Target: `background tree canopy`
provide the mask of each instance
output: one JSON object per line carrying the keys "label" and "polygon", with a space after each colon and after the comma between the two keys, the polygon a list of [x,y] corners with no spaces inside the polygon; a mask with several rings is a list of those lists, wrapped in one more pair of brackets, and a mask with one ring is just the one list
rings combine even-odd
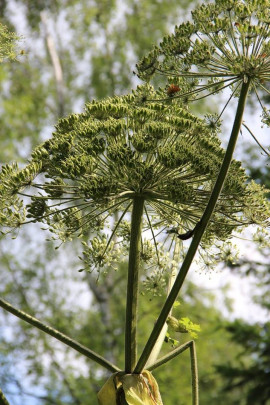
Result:
{"label": "background tree canopy", "polygon": [[[3,61],[0,66],[1,101],[0,116],[0,162],[7,163],[17,159],[24,164],[34,146],[49,137],[58,119],[72,112],[81,112],[84,103],[104,97],[128,93],[137,81],[133,73],[136,63],[170,31],[174,24],[185,18],[190,2],[182,2],[181,10],[177,1],[126,0],[122,2],[103,0],[89,2],[83,0],[35,1],[19,0],[15,2],[0,2],[1,22],[11,30],[25,37],[18,42],[17,61]],[[19,307],[57,328],[113,361],[123,355],[123,334],[125,298],[122,294],[125,282],[125,264],[121,265],[117,273],[108,273],[101,283],[96,283],[96,275],[77,272],[82,265],[77,258],[81,247],[74,241],[56,251],[53,242],[46,242],[35,224],[20,232],[16,241],[6,238],[0,240],[1,262],[1,295]],[[202,327],[198,342],[201,404],[252,404],[257,399],[261,405],[269,404],[268,371],[269,355],[269,325],[257,323],[253,325],[241,320],[230,323],[217,307],[215,295],[201,289],[198,274],[198,284],[187,283],[175,312],[178,317],[187,316]],[[33,404],[38,405],[95,403],[96,393],[108,376],[98,365],[84,359],[59,343],[1,311],[0,372],[0,385],[6,393],[11,405]],[[189,358],[185,353],[166,366],[158,370],[155,375],[159,382],[162,395],[166,404],[190,405],[191,401]],[[235,272],[238,267],[241,274],[254,275],[258,283],[259,304],[269,311],[269,295],[266,287],[269,283],[268,249],[264,248],[256,263],[245,257],[236,264],[228,260],[226,264]],[[139,333],[139,346],[150,332],[164,296],[158,289],[153,289],[154,280],[148,279],[144,284],[141,307],[142,315]],[[256,181],[264,181],[270,177],[267,165],[264,170],[250,171]],[[172,345],[176,339],[184,343],[187,335],[171,332],[166,345]],[[149,310],[149,300],[153,301],[156,312]],[[248,153],[256,153],[252,147]]]}

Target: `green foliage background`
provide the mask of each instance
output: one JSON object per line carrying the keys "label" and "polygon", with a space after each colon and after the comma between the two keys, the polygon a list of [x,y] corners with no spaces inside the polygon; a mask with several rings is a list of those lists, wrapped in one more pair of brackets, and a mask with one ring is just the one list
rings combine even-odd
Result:
{"label": "green foliage background", "polygon": [[[189,2],[182,2],[183,11],[177,1],[126,0],[122,3],[108,0],[90,1],[83,0],[39,1],[20,0],[16,2],[0,2],[1,21],[13,30],[25,37],[20,43],[20,48],[26,52],[18,57],[19,61],[5,62],[0,65],[0,162],[5,163],[14,160],[25,161],[34,146],[49,136],[59,116],[80,110],[85,101],[128,92],[136,81],[132,73],[135,63],[185,15]],[[16,243],[10,239],[0,240],[1,262],[1,295],[18,307],[34,315],[110,359],[123,359],[123,333],[125,297],[123,293],[126,269],[124,264],[115,275],[110,273],[99,285],[91,275],[82,275],[76,271],[79,265],[77,259],[78,246],[74,243],[55,251],[51,243],[46,243],[34,225],[28,231],[21,231]],[[28,327],[10,315],[1,312],[0,325],[2,332],[0,347],[0,384],[12,405],[33,403],[38,405],[61,404],[95,404],[95,395],[107,376],[98,366],[83,359],[41,333]],[[192,283],[188,283],[179,308],[179,316],[187,315],[203,328],[196,346],[199,354],[200,396],[201,404],[249,404],[247,397],[249,388],[245,384],[223,391],[227,381],[233,381],[233,371],[228,366],[236,363],[244,341],[232,334],[241,324],[224,327],[225,320],[216,308],[215,298]],[[189,405],[191,401],[189,354],[185,353],[154,373],[158,380],[165,404]],[[155,309],[148,310],[150,297],[146,293],[141,302],[140,339],[141,346],[150,332],[163,297],[157,297],[151,303]],[[46,30],[40,19],[42,11],[46,16],[48,23],[47,30],[51,36],[62,67],[62,82],[63,99],[59,96],[52,59],[46,44]],[[185,335],[175,335],[181,342],[185,342]],[[219,370],[223,376],[216,372],[215,364],[220,364]],[[14,19],[14,12],[18,8],[18,16]],[[267,400],[262,399],[261,404],[267,404]],[[251,360],[247,358],[247,368]]]}

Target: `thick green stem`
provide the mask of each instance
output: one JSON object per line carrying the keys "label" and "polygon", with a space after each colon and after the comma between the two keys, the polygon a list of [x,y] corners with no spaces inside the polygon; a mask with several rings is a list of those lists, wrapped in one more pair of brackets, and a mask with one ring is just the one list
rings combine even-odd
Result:
{"label": "thick green stem", "polygon": [[[158,357],[165,339],[168,328],[168,326],[166,322],[163,326],[163,327],[155,345],[151,353],[147,362],[146,367],[148,370],[148,364],[152,364],[156,361]],[[175,243],[175,247],[173,255],[173,264],[170,273],[167,289],[167,296],[168,296],[172,288],[176,278],[177,274],[177,265],[175,259],[179,256],[180,252],[180,248],[181,242],[178,238]],[[172,315],[172,308],[169,314],[170,315]]]}
{"label": "thick green stem", "polygon": [[196,229],[191,243],[185,258],[179,272],[173,287],[165,303],[142,353],[134,371],[136,373],[141,373],[159,336],[164,324],[182,286],[199,245],[208,223],[209,222],[214,210],[228,172],[241,126],[243,115],[250,82],[249,80],[247,83],[243,83],[239,99],[235,118],[231,134],[223,162],[209,201],[202,217]]}
{"label": "thick green stem", "polygon": [[130,248],[129,252],[128,275],[127,289],[126,310],[125,339],[125,373],[131,373],[136,365],[137,357],[137,323],[138,301],[138,291],[139,269],[140,259],[141,237],[142,224],[144,201],[141,197],[134,198],[131,222]]}
{"label": "thick green stem", "polygon": [[28,314],[22,311],[15,308],[11,304],[4,300],[0,299],[0,306],[6,310],[14,315],[46,333],[60,341],[79,352],[85,356],[91,359],[105,368],[112,372],[116,372],[121,370],[101,356],[70,338],[57,330],[41,322],[35,318]]}
{"label": "thick green stem", "polygon": [[148,366],[147,365],[147,370],[152,371],[157,368],[165,364],[186,350],[189,349],[192,344],[193,341],[189,341],[178,347],[167,354],[160,358],[156,361]]}
{"label": "thick green stem", "polygon": [[192,405],[199,405],[199,389],[198,370],[197,359],[195,342],[193,340],[192,343],[190,347],[191,369],[192,383]]}
{"label": "thick green stem", "polygon": [[0,405],[9,405],[9,403],[2,391],[0,388]]}
{"label": "thick green stem", "polygon": [[190,350],[191,371],[192,383],[192,405],[199,405],[199,391],[198,374],[198,370],[196,352],[196,347],[194,341],[189,341],[174,350],[147,367],[148,370],[151,371],[165,364],[169,361],[177,356],[189,348]]}

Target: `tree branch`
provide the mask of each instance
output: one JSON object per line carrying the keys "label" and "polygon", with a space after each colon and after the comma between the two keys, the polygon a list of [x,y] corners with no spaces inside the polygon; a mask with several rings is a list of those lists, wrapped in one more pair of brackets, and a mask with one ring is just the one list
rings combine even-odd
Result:
{"label": "tree branch", "polygon": [[58,114],[61,118],[64,114],[64,88],[63,73],[59,57],[52,37],[49,32],[48,22],[47,15],[46,11],[43,10],[40,14],[41,20],[44,27],[47,47],[51,60],[53,66],[57,92],[58,104]]}

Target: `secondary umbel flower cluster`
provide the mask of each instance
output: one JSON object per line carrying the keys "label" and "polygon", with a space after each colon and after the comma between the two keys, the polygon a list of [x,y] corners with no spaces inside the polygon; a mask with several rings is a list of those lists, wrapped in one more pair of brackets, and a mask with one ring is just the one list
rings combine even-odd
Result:
{"label": "secondary umbel flower cluster", "polygon": [[[149,80],[153,74],[161,74],[169,77],[181,90],[174,95],[174,97],[183,98],[187,101],[197,100],[218,92],[229,86],[233,89],[233,94],[235,94],[241,83],[251,80],[251,88],[256,94],[260,102],[259,91],[262,90],[270,94],[266,84],[270,78],[270,43],[269,39],[270,27],[270,0],[216,0],[216,2],[200,6],[192,13],[193,23],[187,22],[175,27],[174,34],[165,37],[158,47],[157,47],[137,65],[138,73],[143,80]],[[181,88],[182,78],[187,79],[190,88]]]}

